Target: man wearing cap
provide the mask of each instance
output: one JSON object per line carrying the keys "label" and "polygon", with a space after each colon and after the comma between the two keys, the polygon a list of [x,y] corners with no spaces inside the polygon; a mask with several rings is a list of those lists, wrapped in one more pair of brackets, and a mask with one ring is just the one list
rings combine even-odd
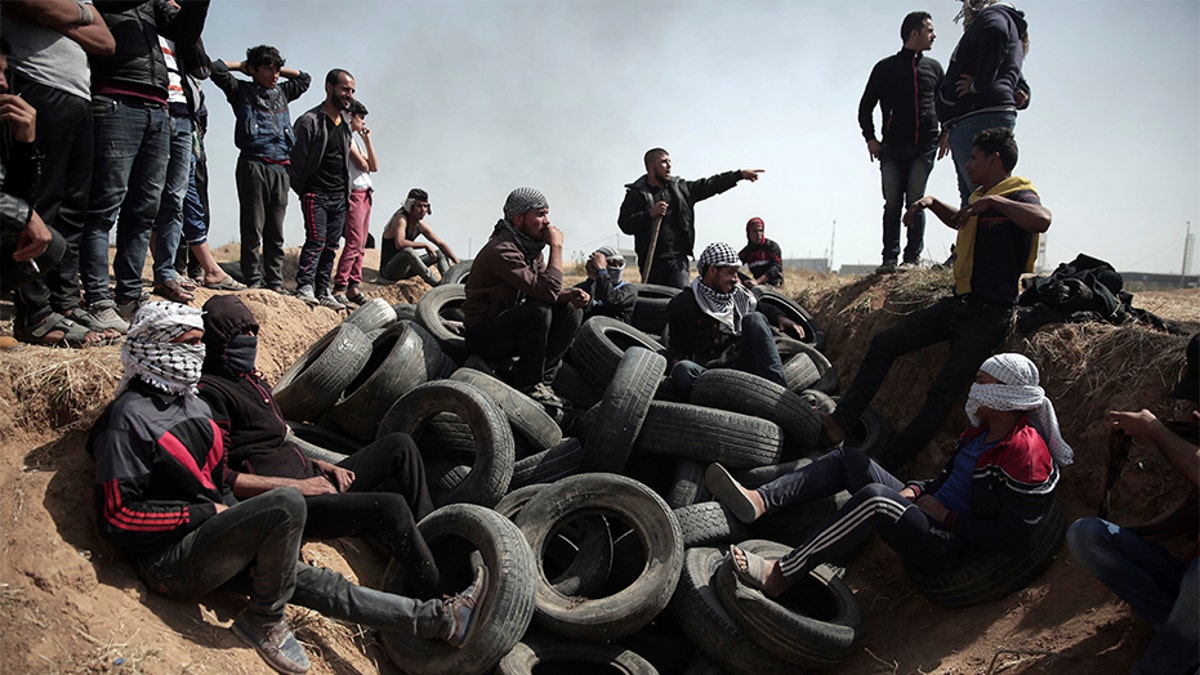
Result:
{"label": "man wearing cap", "polygon": [[225,482],[226,460],[220,422],[196,392],[205,355],[201,309],[162,301],[145,304],[134,316],[121,355],[125,371],[116,397],[91,428],[86,448],[96,461],[95,492],[97,524],[102,537],[133,554],[138,573],[148,588],[173,598],[198,598],[234,579],[246,583],[250,602],[230,627],[234,634],[254,648],[271,667],[282,673],[303,673],[309,669],[309,660],[287,624],[284,609],[289,602],[313,608],[331,617],[445,641],[459,647],[466,643],[475,605],[486,589],[486,569],[481,567],[471,588],[447,600],[421,601],[356,586],[337,573],[300,562],[299,554],[308,511],[300,491],[289,487],[272,490],[238,503]]}
{"label": "man wearing cap", "polygon": [[1061,436],[1055,410],[1039,384],[1039,370],[1026,356],[1007,352],[987,359],[978,371],[965,407],[971,425],[960,437],[957,448],[940,473],[932,480],[902,482],[856,448],[840,448],[753,491],[743,487],[719,464],[710,465],[705,480],[712,493],[743,522],[750,523],[787,505],[807,502],[847,490],[853,494],[832,519],[781,559],[769,560],[732,545],[735,573],[746,583],[774,597],[823,562],[834,560],[860,543],[873,530],[910,565],[928,573],[948,571],[988,551],[1018,554],[1029,548],[1033,532],[1049,510],[1060,474],[1059,468],[1073,463],[1073,450]]}
{"label": "man wearing cap", "polygon": [[747,244],[738,254],[739,259],[748,266],[750,276],[742,276],[742,283],[748,287],[766,284],[777,287],[783,284],[781,247],[775,241],[765,238],[765,223],[761,217],[753,217],[747,223],[746,228]]}
{"label": "man wearing cap", "polygon": [[644,269],[649,266],[650,272],[643,281],[682,289],[687,287],[690,275],[688,258],[692,256],[695,242],[694,209],[695,203],[729,190],[741,180],[757,181],[762,169],[729,171],[702,179],[689,181],[670,175],[671,163],[669,153],[661,148],[653,148],[644,154],[645,175],[626,186],[626,194],[619,212],[618,225],[623,233],[634,236],[639,265]]}
{"label": "man wearing cap", "polygon": [[[1200,518],[1200,448],[1197,444],[1195,425],[1200,422],[1200,412],[1193,412],[1187,425],[1190,438],[1179,436],[1180,423],[1169,428],[1147,409],[1137,412],[1110,411],[1111,427],[1131,436],[1136,442],[1149,441],[1193,486],[1188,496],[1170,513],[1144,525],[1125,528],[1099,518],[1083,518],[1071,524],[1067,537],[1072,554],[1100,581],[1125,601],[1157,630],[1132,672],[1136,675],[1195,672],[1200,658],[1200,572],[1196,545],[1186,557],[1176,556],[1159,544],[1182,535],[1195,543]],[[1172,397],[1196,404],[1200,397],[1200,335],[1195,335],[1187,347],[1187,367],[1183,377],[1172,392]]]}
{"label": "man wearing cap", "polygon": [[[382,235],[380,273],[384,279],[397,280],[419,276],[432,286],[440,283],[440,278],[432,273],[430,266],[435,264],[440,274],[444,275],[451,265],[460,261],[448,244],[441,240],[423,218],[432,213],[428,193],[420,188],[413,188],[409,192],[403,206],[390,219]],[[429,242],[421,242],[416,239],[423,235]]]}
{"label": "man wearing cap", "polygon": [[[525,187],[513,190],[506,199],[503,211],[504,217],[498,221],[489,240],[476,256],[466,284],[466,298],[462,306],[467,351],[487,359],[518,358],[505,377],[510,384],[543,404],[558,405],[562,403],[550,387],[564,355],[571,344],[581,322],[581,309],[589,303],[591,295],[579,288],[563,288],[562,255],[563,233],[550,224],[548,200],[539,190]],[[548,249],[548,259],[543,262],[542,249]]]}
{"label": "man wearing cap", "polygon": [[700,276],[693,280],[689,287],[668,302],[668,334],[667,357],[672,366],[671,381],[680,394],[688,396],[696,378],[708,368],[721,367],[739,369],[787,386],[782,364],[770,326],[785,320],[780,309],[768,304],[758,304],[756,298],[738,281],[741,262],[732,246],[718,241],[705,248],[697,262]]}
{"label": "man wearing cap", "polygon": [[585,263],[588,278],[575,286],[591,295],[591,300],[584,310],[584,321],[594,316],[608,316],[630,324],[637,299],[637,287],[622,278],[626,263],[624,257],[613,247],[604,246],[593,252]]}

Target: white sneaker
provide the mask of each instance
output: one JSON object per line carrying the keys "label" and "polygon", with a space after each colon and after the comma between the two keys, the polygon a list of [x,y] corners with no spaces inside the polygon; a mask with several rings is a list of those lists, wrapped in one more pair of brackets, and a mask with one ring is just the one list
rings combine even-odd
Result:
{"label": "white sneaker", "polygon": [[311,284],[307,284],[300,287],[296,292],[296,297],[311,305],[317,305],[319,301],[318,300],[314,293],[313,287]]}
{"label": "white sneaker", "polygon": [[318,305],[336,310],[342,310],[347,306],[341,302],[332,295],[328,294],[320,297]]}

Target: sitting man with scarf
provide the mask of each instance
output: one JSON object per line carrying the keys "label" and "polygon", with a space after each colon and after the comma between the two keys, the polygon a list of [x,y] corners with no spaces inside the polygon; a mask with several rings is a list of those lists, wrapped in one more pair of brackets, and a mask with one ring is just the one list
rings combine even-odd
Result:
{"label": "sitting man with scarf", "polygon": [[771,328],[772,324],[790,323],[777,307],[760,303],[739,281],[740,258],[728,243],[718,242],[707,246],[696,263],[700,275],[693,280],[690,287],[672,298],[667,307],[668,333],[667,358],[672,365],[671,380],[677,392],[686,398],[699,375],[709,368],[722,367],[746,371],[786,387],[784,371]]}
{"label": "sitting man with scarf", "polygon": [[630,324],[638,295],[637,286],[622,279],[626,261],[614,247],[605,246],[594,251],[585,263],[587,279],[574,286],[591,295],[591,300],[584,310],[584,321],[594,316],[607,316]]}
{"label": "sitting man with scarf", "polygon": [[748,266],[750,276],[741,275],[742,283],[748,287],[766,284],[776,287],[783,286],[782,252],[778,243],[765,237],[765,224],[761,217],[753,217],[746,224],[747,244],[738,254],[740,260]]}
{"label": "sitting man with scarf", "polygon": [[926,195],[909,206],[905,222],[922,209],[931,209],[944,224],[958,231],[954,268],[955,294],[912,314],[874,336],[850,388],[844,393],[832,415],[821,413],[826,437],[837,445],[870,404],[896,358],[941,342],[950,342],[950,352],[929,390],[925,402],[908,426],[890,440],[881,453],[880,464],[889,471],[898,471],[928,445],[969,383],[980,364],[1006,337],[1019,288],[1017,283],[1022,272],[1032,272],[1038,249],[1038,235],[1049,229],[1052,217],[1029,180],[1011,175],[1019,155],[1011,129],[988,129],[976,135],[967,170],[973,183],[980,186],[971,196],[968,205],[959,210],[934,197]]}
{"label": "sitting man with scarf", "polygon": [[[561,407],[564,403],[549,387],[581,323],[581,311],[590,301],[590,294],[579,288],[563,288],[562,255],[563,233],[550,224],[548,200],[539,190],[525,187],[513,190],[506,199],[503,218],[497,222],[490,238],[474,259],[466,285],[466,298],[462,305],[467,351],[487,359],[518,358],[510,371],[498,373],[511,385],[545,406]],[[543,262],[542,250],[549,247],[548,261]]]}
{"label": "sitting man with scarf", "polygon": [[308,510],[299,490],[278,488],[238,503],[229,490],[222,423],[196,391],[205,355],[201,310],[176,303],[152,302],[137,310],[121,352],[125,372],[116,396],[91,429],[86,448],[96,461],[95,496],[100,536],[131,553],[139,575],[148,588],[173,598],[194,599],[237,579],[250,596],[246,608],[231,626],[232,632],[255,649],[272,668],[283,673],[305,673],[309,660],[287,624],[284,611],[288,602],[306,606],[330,617],[444,641],[460,647],[467,642],[475,606],[486,590],[486,568],[479,567],[474,584],[462,594],[446,600],[421,601],[356,586],[337,573],[298,561]]}
{"label": "sitting man with scarf", "polygon": [[747,584],[775,597],[815,567],[849,551],[874,529],[909,564],[929,574],[950,570],[989,550],[1017,554],[1028,548],[1032,532],[1049,510],[1061,467],[1073,463],[1073,450],[1061,437],[1053,406],[1043,393],[1036,366],[1024,355],[1007,353],[990,357],[978,370],[965,407],[972,425],[960,437],[957,448],[939,475],[931,480],[903,483],[856,449],[841,447],[815,461],[754,490],[745,489],[719,464],[711,464],[705,477],[709,490],[747,524],[788,504],[807,502],[848,489],[853,494],[833,518],[780,560],[768,560],[732,545],[735,573]]}
{"label": "sitting man with scarf", "polygon": [[414,441],[405,433],[388,434],[357,451],[336,465],[306,457],[288,437],[289,432],[268,385],[256,368],[258,322],[247,306],[235,295],[217,295],[205,302],[203,319],[205,356],[198,394],[210,405],[224,437],[230,471],[227,480],[235,497],[245,499],[279,487],[295,487],[305,498],[309,513],[303,535],[305,540],[327,540],[350,536],[365,537],[399,562],[413,591],[422,596],[433,593],[438,581],[438,568],[415,523],[433,510],[423,462]]}

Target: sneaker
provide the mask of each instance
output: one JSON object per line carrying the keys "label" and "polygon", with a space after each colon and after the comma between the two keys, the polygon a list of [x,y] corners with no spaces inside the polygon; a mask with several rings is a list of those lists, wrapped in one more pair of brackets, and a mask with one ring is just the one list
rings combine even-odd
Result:
{"label": "sneaker", "polygon": [[100,300],[93,303],[85,310],[78,310],[72,314],[72,318],[96,332],[102,333],[112,329],[122,335],[127,334],[130,324],[117,313],[115,303],[111,300]]}
{"label": "sneaker", "polygon": [[231,626],[231,631],[242,640],[255,649],[267,664],[280,673],[299,675],[308,671],[310,667],[310,662],[305,652],[284,620],[269,624],[257,629],[251,626],[244,617],[238,617]]}
{"label": "sneaker", "polygon": [[140,297],[134,300],[117,301],[115,305],[115,311],[125,322],[130,322],[137,311],[147,300],[144,298]]}
{"label": "sneaker", "polygon": [[476,569],[476,574],[472,584],[460,594],[444,600],[443,609],[448,618],[449,626],[445,641],[452,646],[461,649],[471,636],[471,630],[476,622],[472,621],[473,615],[477,606],[487,592],[487,567],[481,566]]}
{"label": "sneaker", "polygon": [[884,275],[893,273],[897,271],[897,263],[893,260],[889,260],[883,262],[880,266],[876,268],[874,273],[877,275]]}
{"label": "sneaker", "polygon": [[337,292],[332,295],[332,298],[336,301],[340,303],[344,306],[348,306],[352,303],[344,292]]}
{"label": "sneaker", "polygon": [[318,303],[320,306],[330,308],[336,310],[343,310],[347,306],[334,296],[328,294],[321,297]]}
{"label": "sneaker", "polygon": [[296,292],[296,297],[311,305],[315,305],[319,302],[313,291],[313,285],[307,284],[298,288]]}

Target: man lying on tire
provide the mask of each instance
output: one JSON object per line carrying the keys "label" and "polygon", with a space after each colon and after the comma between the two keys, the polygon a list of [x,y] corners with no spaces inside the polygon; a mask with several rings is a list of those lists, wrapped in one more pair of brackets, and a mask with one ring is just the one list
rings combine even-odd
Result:
{"label": "man lying on tire", "polygon": [[771,330],[773,325],[801,340],[804,331],[777,307],[759,302],[740,281],[739,272],[742,262],[731,245],[718,241],[706,247],[697,262],[699,274],[687,289],[672,298],[667,307],[668,321],[667,357],[672,367],[671,376],[672,384],[681,395],[688,396],[697,377],[708,368],[732,368],[754,374],[786,387],[785,373]]}
{"label": "man lying on tire", "polygon": [[288,438],[288,429],[268,385],[255,368],[259,324],[247,306],[235,295],[216,295],[204,304],[205,356],[198,394],[210,405],[223,433],[230,471],[227,480],[235,497],[245,499],[279,487],[294,487],[304,496],[309,510],[304,532],[304,540],[327,540],[354,535],[369,539],[402,564],[418,596],[433,593],[438,581],[438,568],[415,523],[434,510],[423,463],[416,445],[407,434],[391,433],[358,450],[337,465],[307,458]]}
{"label": "man lying on tire", "polygon": [[[1194,425],[1200,421],[1200,413],[1192,412],[1190,438],[1180,437],[1178,428],[1170,429],[1147,409],[1136,412],[1109,412],[1113,429],[1122,431],[1138,441],[1146,440],[1155,446],[1175,469],[1194,485],[1188,497],[1166,516],[1139,527],[1123,528],[1101,518],[1085,518],[1072,523],[1067,538],[1072,553],[1089,571],[1153,625],[1157,632],[1132,670],[1135,675],[1166,673],[1195,673],[1200,655],[1200,611],[1197,606],[1200,595],[1200,563],[1193,543],[1191,555],[1178,557],[1159,544],[1182,535],[1195,542],[1198,529],[1200,473],[1200,448],[1197,444]],[[1200,397],[1200,335],[1192,337],[1187,349],[1187,368],[1184,376],[1172,392],[1172,397],[1196,404]]]}
{"label": "man lying on tire", "polygon": [[1028,548],[1032,532],[1049,510],[1059,475],[1058,466],[1070,464],[1074,454],[1059,433],[1054,408],[1039,385],[1038,369],[1027,357],[1009,353],[990,357],[977,373],[965,407],[972,425],[964,432],[953,455],[936,479],[905,484],[854,448],[839,448],[810,464],[754,490],[743,489],[719,464],[711,465],[706,476],[709,489],[742,520],[748,523],[787,504],[809,501],[849,489],[852,495],[831,521],[782,558],[771,561],[731,546],[735,571],[744,582],[774,597],[818,565],[848,551],[873,529],[912,566],[924,572],[948,571],[988,551],[1019,553]]}
{"label": "man lying on tire", "polygon": [[472,586],[452,599],[421,601],[353,585],[339,574],[299,562],[301,539],[308,513],[306,502],[295,488],[273,489],[239,503],[228,488],[223,423],[196,393],[205,353],[201,310],[172,302],[149,302],[134,317],[121,353],[125,371],[117,396],[92,427],[87,446],[96,463],[95,498],[100,536],[132,553],[139,575],[149,588],[173,598],[189,599],[202,596],[236,578],[248,589],[249,603],[230,629],[253,647],[272,668],[283,673],[303,673],[309,668],[309,660],[287,625],[284,609],[289,601],[340,619],[446,641],[460,648],[467,640],[475,605],[486,589],[486,570],[481,567]]}
{"label": "man lying on tire", "polygon": [[[563,289],[562,256],[563,233],[550,224],[548,201],[542,192],[532,188],[517,188],[510,193],[504,205],[504,217],[498,221],[489,240],[474,259],[466,285],[466,298],[462,305],[467,351],[487,359],[518,358],[508,374],[499,373],[509,384],[544,405],[561,408],[563,403],[550,386],[581,322],[581,310],[590,300],[589,294],[578,288]],[[549,247],[548,261],[543,262],[542,249]]]}

